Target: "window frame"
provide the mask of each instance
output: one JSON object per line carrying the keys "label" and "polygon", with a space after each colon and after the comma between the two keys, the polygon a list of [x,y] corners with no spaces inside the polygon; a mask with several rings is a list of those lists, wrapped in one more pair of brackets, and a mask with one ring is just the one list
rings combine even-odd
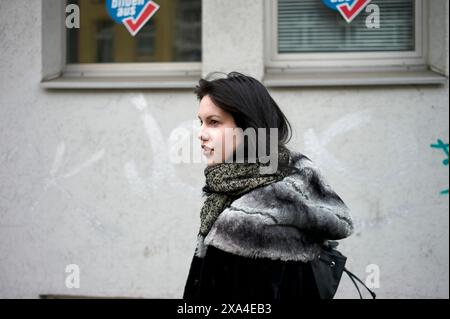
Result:
{"label": "window frame", "polygon": [[112,78],[116,77],[153,76],[167,76],[171,75],[176,76],[183,76],[198,75],[201,70],[201,62],[161,62],[149,63],[137,62],[135,63],[87,63],[71,64],[65,63],[62,73],[62,77],[99,77]]}
{"label": "window frame", "polygon": [[337,71],[344,69],[358,71],[376,71],[425,70],[427,67],[427,52],[428,12],[426,2],[422,0],[415,0],[415,28],[414,32],[415,38],[415,51],[366,52],[345,52],[325,53],[321,52],[313,53],[278,53],[278,0],[265,0],[265,15],[266,21],[265,26],[266,30],[265,53],[265,66],[267,71],[278,72],[303,71],[307,70],[313,72],[333,69]]}

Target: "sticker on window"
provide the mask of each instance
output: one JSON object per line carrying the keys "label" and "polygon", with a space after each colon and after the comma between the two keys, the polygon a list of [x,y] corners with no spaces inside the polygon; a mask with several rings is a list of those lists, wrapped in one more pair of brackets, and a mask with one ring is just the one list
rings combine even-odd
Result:
{"label": "sticker on window", "polygon": [[106,3],[107,9],[109,14],[114,21],[120,24],[124,24],[125,26],[132,36],[135,36],[150,19],[158,10],[160,6],[153,1],[149,0],[107,0]]}
{"label": "sticker on window", "polygon": [[359,14],[372,0],[322,0],[325,5],[329,8],[333,10],[338,11],[347,22],[351,23]]}

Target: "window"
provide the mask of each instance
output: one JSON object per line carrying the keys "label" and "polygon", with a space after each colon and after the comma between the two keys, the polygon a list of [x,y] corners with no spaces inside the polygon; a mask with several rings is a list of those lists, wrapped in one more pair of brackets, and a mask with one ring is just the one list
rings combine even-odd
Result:
{"label": "window", "polygon": [[[69,0],[65,2],[48,0],[43,2],[43,11],[48,20],[43,26],[44,41],[45,49],[52,54],[45,54],[43,64],[45,73],[42,86],[49,88],[191,88],[201,73],[202,42],[201,17],[201,0],[153,0],[159,5],[159,9],[148,21],[136,35],[132,36],[124,25],[116,22],[110,17],[106,5],[106,0]],[[65,6],[76,3],[80,10],[80,28],[58,28],[56,23],[64,24],[66,15]],[[57,19],[53,15],[61,11],[61,17]],[[62,58],[56,57],[56,51],[62,52]],[[63,38],[63,48],[56,48]],[[61,36],[57,33],[63,30]]]}
{"label": "window", "polygon": [[80,7],[81,28],[67,29],[67,62],[72,63],[97,63],[176,62],[200,62],[201,58],[201,0],[156,0],[160,8],[137,34],[134,38],[122,24],[115,23],[109,15],[104,1],[92,0],[69,0],[68,4],[76,4]]}
{"label": "window", "polygon": [[[114,62],[113,50],[114,30],[114,24],[110,21],[100,21],[94,24],[95,32],[91,33],[95,35],[95,45],[97,49],[96,51],[95,60],[97,62]],[[76,45],[77,50],[79,45]],[[76,56],[80,56],[77,53]],[[69,56],[69,61],[71,61],[70,58]],[[67,51],[70,53],[72,51]]]}
{"label": "window", "polygon": [[[419,81],[416,77],[424,75],[427,70],[427,9],[426,2],[419,0],[373,0],[351,23],[347,23],[340,13],[329,8],[320,0],[267,0],[266,5],[266,84],[272,86],[291,84],[297,85],[320,84],[386,84],[405,81],[403,84]],[[375,10],[379,12],[379,29],[370,25]]]}
{"label": "window", "polygon": [[376,0],[376,5],[383,9],[380,15],[380,28],[374,29],[366,27],[366,14],[359,14],[351,23],[347,23],[337,11],[330,10],[319,0],[304,0],[300,1],[290,0],[278,0],[278,53],[326,52],[356,52],[379,51],[414,51],[414,11],[413,0]]}

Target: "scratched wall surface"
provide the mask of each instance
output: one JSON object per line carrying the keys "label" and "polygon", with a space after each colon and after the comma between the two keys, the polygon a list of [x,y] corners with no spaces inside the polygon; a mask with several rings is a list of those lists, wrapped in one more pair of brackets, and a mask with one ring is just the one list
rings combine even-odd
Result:
{"label": "scratched wall surface", "polygon": [[[175,298],[181,297],[194,248],[198,227],[204,164],[172,164],[168,157],[174,131],[182,129],[189,133],[199,105],[190,90],[104,90],[98,91],[76,90],[47,91],[40,88],[41,61],[40,0],[0,1],[0,297],[37,297],[41,294]],[[294,135],[290,147],[306,154],[320,166],[328,180],[351,209],[356,227],[356,234],[340,242],[341,249],[348,257],[348,268],[364,280],[368,265],[376,264],[380,272],[380,287],[375,289],[380,298],[449,298],[449,226],[448,167],[449,109],[448,82],[443,86],[408,86],[269,89],[293,125]],[[262,39],[262,6],[258,0],[246,1],[239,10],[232,27],[246,31],[245,23],[260,25],[248,34],[242,31],[240,41],[249,46],[244,53],[230,48],[234,39],[217,34],[232,14],[224,18],[214,10],[225,5],[224,0],[205,1],[203,22],[208,29],[204,71],[240,71],[259,76],[263,67],[262,43],[247,40]],[[80,268],[80,289],[67,289],[65,267],[76,263]],[[349,279],[344,276],[337,298],[357,298],[357,293]],[[243,14],[249,19],[238,19]]]}

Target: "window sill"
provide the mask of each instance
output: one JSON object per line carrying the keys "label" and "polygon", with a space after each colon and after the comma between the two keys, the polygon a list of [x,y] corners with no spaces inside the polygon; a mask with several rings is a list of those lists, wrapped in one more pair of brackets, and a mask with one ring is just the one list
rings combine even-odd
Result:
{"label": "window sill", "polygon": [[345,71],[293,72],[270,72],[266,73],[263,83],[268,87],[300,87],[333,86],[354,86],[399,85],[438,85],[445,84],[448,78],[436,72],[425,70],[420,71]]}
{"label": "window sill", "polygon": [[181,88],[194,88],[200,78],[200,74],[196,75],[182,76],[123,76],[119,77],[103,76],[79,76],[81,77],[69,76],[65,77],[63,76],[48,80],[41,81],[41,87],[48,89],[159,89],[172,88],[176,89]]}

